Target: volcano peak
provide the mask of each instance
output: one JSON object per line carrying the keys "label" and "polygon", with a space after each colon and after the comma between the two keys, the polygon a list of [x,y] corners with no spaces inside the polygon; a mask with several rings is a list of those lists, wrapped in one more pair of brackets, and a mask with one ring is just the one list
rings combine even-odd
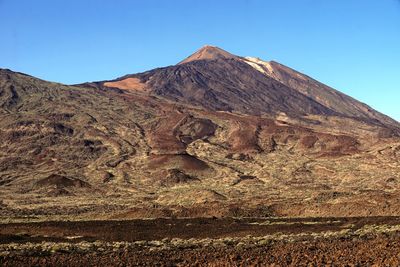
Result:
{"label": "volcano peak", "polygon": [[210,60],[223,59],[236,58],[236,56],[216,46],[209,45],[205,45],[202,47],[194,53],[182,61],[177,64],[182,64],[198,60]]}

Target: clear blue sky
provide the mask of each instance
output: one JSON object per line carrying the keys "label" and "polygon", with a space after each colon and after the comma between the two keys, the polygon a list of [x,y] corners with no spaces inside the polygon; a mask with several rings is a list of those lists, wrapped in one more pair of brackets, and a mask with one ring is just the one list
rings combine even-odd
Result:
{"label": "clear blue sky", "polygon": [[175,64],[205,44],[216,45],[235,54],[245,56],[256,56],[266,60],[275,60],[305,73],[372,106],[400,121],[400,0],[206,0],[144,0],[140,1],[40,0],[0,0],[0,67],[30,74],[48,80],[71,84],[89,81],[111,79],[125,74],[140,72],[157,67]]}

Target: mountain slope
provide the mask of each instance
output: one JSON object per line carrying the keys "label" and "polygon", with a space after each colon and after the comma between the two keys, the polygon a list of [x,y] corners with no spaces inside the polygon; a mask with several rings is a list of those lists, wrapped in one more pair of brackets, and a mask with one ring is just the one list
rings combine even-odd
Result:
{"label": "mountain slope", "polygon": [[135,76],[148,86],[153,94],[170,100],[206,108],[207,109],[229,111],[247,114],[272,114],[280,112],[290,113],[317,114],[333,115],[334,112],[300,93],[268,77],[263,76],[244,63],[235,59],[218,60],[207,60],[193,61],[188,63],[156,70],[145,73]]}
{"label": "mountain slope", "polygon": [[248,57],[243,60],[262,73],[284,84],[289,87],[294,89],[318,102],[328,108],[336,112],[346,116],[374,120],[389,125],[398,126],[398,122],[383,114],[378,112],[367,105],[356,100],[313,79],[288,67],[274,61],[268,62],[255,58]]}
{"label": "mountain slope", "polygon": [[245,58],[233,55],[219,48],[211,46],[205,46],[181,62],[177,65],[153,70],[144,73],[124,76],[114,81],[99,82],[100,85],[128,90],[144,91],[148,94],[154,95],[171,100],[208,109],[258,115],[265,114],[270,115],[274,114],[285,113],[292,117],[296,117],[308,115],[323,115],[356,118],[372,124],[386,125],[390,127],[399,128],[399,123],[364,104],[313,79],[276,62],[267,62],[254,58]]}
{"label": "mountain slope", "polygon": [[313,86],[309,95],[304,89],[309,85],[296,81],[304,76],[285,69],[271,63],[271,74],[241,58],[207,46],[206,51],[199,53],[185,63],[127,76],[114,80],[71,86],[44,81],[24,74],[0,69],[0,220],[6,220],[29,216],[42,219],[97,218],[96,219],[173,216],[335,216],[392,215],[400,212],[400,142],[397,123],[370,111],[363,112],[359,102],[330,91],[315,81],[308,83]]}

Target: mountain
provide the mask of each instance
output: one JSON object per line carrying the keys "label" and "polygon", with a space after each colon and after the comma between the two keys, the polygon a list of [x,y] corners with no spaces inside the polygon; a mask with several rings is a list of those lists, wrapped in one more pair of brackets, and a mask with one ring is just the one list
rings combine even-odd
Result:
{"label": "mountain", "polygon": [[400,155],[400,127],[399,123],[364,104],[307,76],[278,63],[263,61],[257,58],[236,56],[216,47],[206,46],[176,65],[124,76],[114,80],[68,85],[44,81],[28,75],[0,68],[0,195],[0,217],[5,220],[26,216],[49,219],[82,218],[102,219],[177,216],[336,216],[393,215],[399,213]]}
{"label": "mountain", "polygon": [[[124,76],[116,80],[103,83],[103,86],[120,88],[126,90],[145,90],[150,94],[165,98],[170,100],[214,110],[219,110],[256,115],[285,113],[295,117],[313,114],[318,115],[338,116],[362,119],[372,123],[399,127],[398,122],[374,110],[370,107],[307,76],[276,62],[267,62],[256,58],[235,56],[217,47],[207,45],[200,49],[177,65],[153,70],[144,73]],[[130,87],[126,85],[132,83]]]}

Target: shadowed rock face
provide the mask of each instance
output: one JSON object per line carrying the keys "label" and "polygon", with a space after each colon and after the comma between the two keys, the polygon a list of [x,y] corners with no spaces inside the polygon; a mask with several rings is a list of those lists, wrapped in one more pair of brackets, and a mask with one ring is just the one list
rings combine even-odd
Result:
{"label": "shadowed rock face", "polygon": [[127,216],[149,217],[178,215],[193,216],[244,214],[258,216],[265,210],[274,215],[319,216],[391,215],[399,211],[400,152],[399,123],[363,104],[308,77],[277,63],[239,57],[215,47],[207,46],[177,65],[122,77],[112,81],[89,83],[71,86],[48,82],[7,70],[0,70],[0,193],[3,197],[0,216],[10,217],[23,215],[52,216],[64,215],[103,218]]}
{"label": "shadowed rock face", "polygon": [[377,112],[367,105],[356,100],[332,88],[317,81],[310,77],[281,64],[273,61],[267,62],[257,59],[256,61],[252,58],[244,58],[245,62],[251,65],[261,72],[265,75],[272,78],[301,93],[342,116],[354,117],[367,120],[374,123],[384,123],[389,125],[398,126],[398,122],[381,113]]}
{"label": "shadowed rock face", "polygon": [[36,186],[38,187],[47,186],[54,186],[58,188],[73,187],[79,187],[77,188],[85,187],[89,187],[89,184],[79,179],[75,178],[71,178],[60,175],[54,174],[53,174],[49,176],[36,182]]}
{"label": "shadowed rock face", "polygon": [[152,89],[152,94],[174,101],[177,101],[211,110],[216,110],[258,115],[263,114],[275,114],[280,112],[284,112],[290,114],[310,114],[333,115],[336,113],[313,100],[273,79],[262,74],[254,69],[250,66],[237,59],[219,59],[215,60],[206,60],[192,61],[188,63],[156,70],[137,76]]}

